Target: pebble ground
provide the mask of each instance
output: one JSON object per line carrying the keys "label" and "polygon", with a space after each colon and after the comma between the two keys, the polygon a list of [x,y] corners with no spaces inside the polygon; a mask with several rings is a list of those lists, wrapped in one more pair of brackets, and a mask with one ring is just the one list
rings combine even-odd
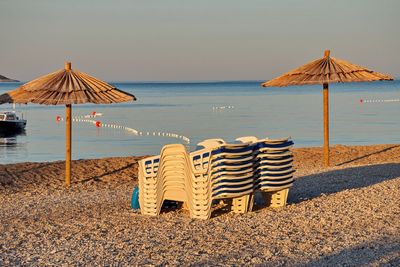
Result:
{"label": "pebble ground", "polygon": [[295,148],[296,183],[289,193],[288,205],[281,209],[260,208],[248,214],[217,213],[212,219],[205,221],[190,219],[184,211],[176,210],[165,212],[158,217],[146,217],[130,209],[130,199],[133,187],[137,182],[137,160],[142,157],[112,158],[92,160],[78,160],[73,162],[74,183],[69,190],[63,187],[64,162],[11,164],[0,166],[0,266],[21,265],[39,266],[48,265],[66,266],[73,265],[148,265],[190,266],[207,265],[220,266],[243,265],[286,266],[400,266],[400,145],[375,145],[371,146],[336,146],[332,147],[333,167],[326,169],[321,168],[322,152],[320,148]]}

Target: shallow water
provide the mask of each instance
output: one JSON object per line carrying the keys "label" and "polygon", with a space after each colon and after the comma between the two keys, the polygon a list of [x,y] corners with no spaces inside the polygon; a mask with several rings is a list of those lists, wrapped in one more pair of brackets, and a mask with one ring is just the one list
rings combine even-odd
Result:
{"label": "shallow water", "polygon": [[[297,147],[310,146],[320,146],[322,142],[322,86],[305,86],[281,88],[260,88],[260,81],[227,81],[229,82],[157,83],[114,83],[118,88],[133,93],[139,100],[135,102],[109,105],[73,105],[73,116],[85,115],[94,112],[103,113],[103,116],[95,119],[107,124],[111,123],[129,127],[144,132],[170,132],[189,137],[191,149],[204,138],[223,138],[230,141],[240,136],[250,135],[275,138],[291,136]],[[382,143],[400,143],[400,102],[382,103],[360,103],[360,99],[400,99],[400,81],[386,82],[338,84],[330,84],[330,136],[331,144],[347,144],[360,145]],[[43,106],[30,104],[17,106],[17,110],[22,112],[28,121],[25,133],[14,137],[0,137],[0,163],[9,163],[29,161],[49,161],[65,159],[65,131],[63,122],[56,123],[56,116],[64,116],[65,108],[61,106]],[[158,154],[162,145],[169,143],[184,142],[170,137],[148,136],[137,136],[121,129],[97,128],[92,124],[77,122],[73,124],[73,159],[136,155]],[[0,93],[17,88],[22,83],[1,83]],[[12,105],[1,105],[0,110],[12,110]],[[216,110],[212,107],[233,106],[233,108]]]}

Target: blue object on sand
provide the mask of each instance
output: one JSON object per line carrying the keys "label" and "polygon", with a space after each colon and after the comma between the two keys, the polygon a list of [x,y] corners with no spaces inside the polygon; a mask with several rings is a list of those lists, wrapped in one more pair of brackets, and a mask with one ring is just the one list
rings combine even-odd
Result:
{"label": "blue object on sand", "polygon": [[136,209],[134,210],[140,209],[139,200],[139,190],[138,186],[135,186],[132,194],[131,205],[132,209]]}

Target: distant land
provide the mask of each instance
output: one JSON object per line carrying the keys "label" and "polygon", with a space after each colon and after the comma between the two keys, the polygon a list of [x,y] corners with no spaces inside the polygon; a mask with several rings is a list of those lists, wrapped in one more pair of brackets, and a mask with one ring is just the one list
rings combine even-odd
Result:
{"label": "distant land", "polygon": [[10,79],[4,76],[0,75],[0,82],[20,82],[17,80]]}

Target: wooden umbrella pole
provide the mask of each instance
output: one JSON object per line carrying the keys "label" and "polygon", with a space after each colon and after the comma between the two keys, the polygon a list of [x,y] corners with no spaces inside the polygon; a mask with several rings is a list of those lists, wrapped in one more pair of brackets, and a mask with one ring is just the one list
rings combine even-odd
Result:
{"label": "wooden umbrella pole", "polygon": [[71,109],[72,109],[70,104],[66,105],[66,175],[65,180],[67,188],[68,187],[70,187],[71,181],[71,142],[72,138],[71,129]]}
{"label": "wooden umbrella pole", "polygon": [[329,161],[329,95],[328,84],[324,82],[323,87],[323,102],[324,122],[324,165],[325,167],[329,167],[330,162]]}
{"label": "wooden umbrella pole", "polygon": [[[67,188],[68,187],[70,187],[71,181],[71,151],[72,131],[71,122],[72,118],[71,117],[72,109],[71,104],[66,104],[66,175],[65,180]],[[65,70],[70,71],[71,69],[71,63],[69,62],[65,62]]]}

